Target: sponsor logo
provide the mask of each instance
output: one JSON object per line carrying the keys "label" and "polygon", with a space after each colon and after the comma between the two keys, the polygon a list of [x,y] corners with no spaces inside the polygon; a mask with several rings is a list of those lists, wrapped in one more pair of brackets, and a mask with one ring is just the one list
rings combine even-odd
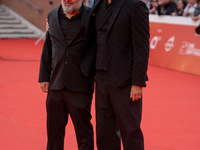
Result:
{"label": "sponsor logo", "polygon": [[165,51],[168,52],[174,47],[175,36],[172,36],[172,37],[168,39],[167,43],[165,45]]}
{"label": "sponsor logo", "polygon": [[179,49],[179,54],[186,55],[191,55],[200,56],[200,49],[196,49],[195,46],[195,44],[193,43],[191,43],[184,41],[181,46],[180,51]]}
{"label": "sponsor logo", "polygon": [[151,41],[150,44],[150,48],[152,49],[156,49],[156,47],[158,43],[158,41],[159,41],[163,38],[160,36],[154,36]]}

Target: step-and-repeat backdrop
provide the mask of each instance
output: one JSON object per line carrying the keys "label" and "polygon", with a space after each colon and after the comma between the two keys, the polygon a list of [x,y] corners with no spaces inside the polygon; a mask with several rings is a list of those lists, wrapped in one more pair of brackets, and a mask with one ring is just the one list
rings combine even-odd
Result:
{"label": "step-and-repeat backdrop", "polygon": [[200,35],[198,36],[195,31],[195,29],[200,23],[199,21],[195,22],[189,17],[184,17],[164,16],[150,15],[149,19],[150,21],[150,53],[149,64],[165,68],[167,68],[184,72],[200,75]]}

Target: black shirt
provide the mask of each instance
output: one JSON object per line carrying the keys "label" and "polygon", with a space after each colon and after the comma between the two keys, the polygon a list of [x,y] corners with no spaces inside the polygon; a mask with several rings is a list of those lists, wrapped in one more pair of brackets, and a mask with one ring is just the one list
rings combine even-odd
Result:
{"label": "black shirt", "polygon": [[107,66],[106,49],[106,38],[109,24],[110,20],[110,18],[112,14],[114,7],[114,2],[117,0],[112,0],[110,4],[108,4],[108,0],[103,0],[100,5],[96,13],[96,23],[95,21],[97,36],[97,45],[98,47],[96,57],[96,69],[103,70],[107,70]]}
{"label": "black shirt", "polygon": [[82,9],[81,7],[80,13],[79,13],[76,15],[70,18],[70,19],[66,17],[66,13],[65,15],[61,6],[61,9],[59,11],[59,20],[61,27],[63,33],[66,41],[68,42],[66,43],[70,43],[70,42],[73,38],[80,28],[81,27],[82,13]]}

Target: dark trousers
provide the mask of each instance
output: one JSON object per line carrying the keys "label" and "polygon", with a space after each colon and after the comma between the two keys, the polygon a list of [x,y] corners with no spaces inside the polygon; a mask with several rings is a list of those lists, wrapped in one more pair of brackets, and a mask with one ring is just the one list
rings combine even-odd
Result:
{"label": "dark trousers", "polygon": [[93,133],[93,127],[90,121],[91,119],[91,103],[93,94],[91,93],[83,93],[70,91],[66,89],[62,90],[58,90],[60,91],[53,90],[49,90],[47,97],[46,105],[47,111],[47,131],[48,137],[47,150],[63,150],[64,146],[65,126],[67,125],[68,119],[68,115],[70,115],[75,129],[77,142],[78,144],[78,149],[81,150],[93,150],[94,148]]}
{"label": "dark trousers", "polygon": [[110,85],[107,79],[107,71],[97,70],[96,79],[96,122],[97,142],[97,146],[98,150],[120,150],[120,141],[116,131],[116,125],[118,124],[121,134],[124,150],[144,150],[143,134],[140,127],[141,119],[142,103],[142,99],[134,102],[130,99],[130,93],[131,85],[123,86],[125,87],[115,88]]}

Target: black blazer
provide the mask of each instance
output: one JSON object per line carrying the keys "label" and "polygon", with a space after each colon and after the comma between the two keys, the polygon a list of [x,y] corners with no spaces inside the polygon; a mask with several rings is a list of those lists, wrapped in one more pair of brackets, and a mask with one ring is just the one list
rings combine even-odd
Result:
{"label": "black blazer", "polygon": [[[146,86],[147,74],[146,76],[148,62],[149,52],[149,15],[148,10],[145,4],[140,0],[117,0],[115,7],[111,16],[109,25],[107,33],[106,43],[107,53],[107,67],[108,79],[111,85],[115,87],[121,87],[128,84],[136,85],[144,87]],[[95,4],[90,12],[88,24],[87,22],[86,26],[92,30],[86,31],[89,32],[96,33],[95,28],[95,13],[99,6],[102,1],[100,0],[96,0]],[[96,38],[96,35],[93,35],[93,39]]]}
{"label": "black blazer", "polygon": [[93,77],[94,73],[92,73],[93,69],[94,69],[92,65],[85,65],[90,63],[90,59],[85,59],[88,57],[86,52],[89,51],[87,48],[91,48],[92,44],[86,48],[87,42],[85,31],[85,25],[86,19],[89,13],[89,8],[83,5],[82,16],[81,28],[79,30],[73,38],[70,43],[67,44],[60,26],[58,15],[59,10],[61,6],[54,9],[48,13],[49,30],[46,35],[46,39],[43,47],[40,64],[39,82],[50,82],[49,89],[56,90],[60,90],[65,87],[71,91],[86,92],[90,93],[93,92]]}

